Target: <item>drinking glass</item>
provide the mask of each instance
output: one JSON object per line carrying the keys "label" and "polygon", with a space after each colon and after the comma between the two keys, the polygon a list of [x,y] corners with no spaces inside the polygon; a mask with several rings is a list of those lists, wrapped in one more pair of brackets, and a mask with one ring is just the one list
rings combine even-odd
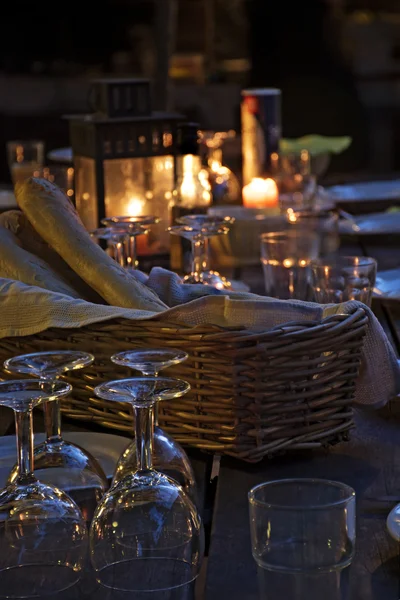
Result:
{"label": "drinking glass", "polygon": [[32,174],[32,176],[45,179],[55,184],[66,193],[68,197],[72,198],[74,194],[74,171],[73,167],[70,167],[58,165],[52,165],[35,168]]}
{"label": "drinking glass", "polygon": [[184,276],[184,283],[210,285],[219,289],[230,289],[232,286],[231,282],[217,272],[210,269],[209,242],[209,238],[219,235],[226,235],[229,231],[230,227],[235,220],[230,217],[224,217],[209,215],[194,214],[181,217],[177,220],[180,224],[167,228],[171,234],[180,236],[191,241],[192,249],[192,267],[190,275]]}
{"label": "drinking glass", "polygon": [[340,303],[349,300],[357,300],[369,306],[371,305],[372,293],[375,284],[377,269],[377,261],[369,257],[346,256],[329,259],[321,259],[312,261],[311,266],[313,288],[316,302],[323,304],[336,303]]}
{"label": "drinking glass", "polygon": [[7,151],[8,163],[13,184],[23,182],[34,174],[34,171],[42,168],[44,163],[44,142],[36,140],[27,140],[25,141],[11,141],[7,142]]}
{"label": "drinking glass", "polygon": [[315,202],[317,191],[317,185],[316,178],[311,172],[311,160],[309,152],[304,149],[298,153],[282,154],[272,153],[270,161],[271,169],[271,175],[277,183],[280,195],[279,199],[282,211],[284,212],[289,208],[295,209],[306,208],[311,208]]}
{"label": "drinking glass", "polygon": [[317,233],[319,240],[319,252],[320,256],[326,256],[332,254],[337,251],[340,243],[338,225],[338,213],[327,210],[319,210],[315,208],[308,210],[302,210],[296,211],[292,209],[288,209],[286,213],[286,217],[289,224],[305,232],[312,231]]}
{"label": "drinking glass", "polygon": [[38,481],[33,474],[33,446],[32,411],[35,406],[44,403],[56,402],[70,392],[72,386],[62,381],[23,380],[0,382],[0,405],[9,407],[14,411],[15,417],[18,462],[16,476],[13,482],[8,482],[5,488],[0,491],[0,595],[9,598],[28,598],[46,595],[53,597],[57,593],[69,588],[79,580],[84,565],[87,548],[87,528],[79,508],[67,494],[53,486]]}
{"label": "drinking glass", "polygon": [[154,469],[152,461],[153,441],[153,411],[149,410],[158,400],[177,398],[186,393],[190,387],[185,381],[175,379],[147,377],[114,381],[98,386],[94,391],[99,397],[107,400],[132,403],[135,413],[135,434],[137,458],[137,470],[125,477],[112,487],[99,504],[91,526],[90,535],[91,558],[97,580],[102,586],[123,592],[151,592],[176,589],[192,583],[199,573],[203,557],[204,539],[201,520],[193,502],[176,481]]}
{"label": "drinking glass", "polygon": [[[34,455],[35,471],[41,480],[55,485],[66,492],[76,501],[86,519],[90,521],[97,504],[108,487],[107,479],[102,468],[91,454],[79,446],[63,439],[61,431],[61,418],[60,403],[56,400],[44,405],[46,441],[34,448]],[[50,351],[21,355],[9,359],[4,363],[4,367],[8,372],[26,374],[37,377],[55,385],[63,374],[90,365],[94,359],[93,355],[85,352],[75,351]],[[18,465],[12,470],[9,481],[14,482],[18,473]]]}
{"label": "drinking glass", "polygon": [[[156,404],[148,409],[153,412],[154,426],[154,437],[153,461],[156,469],[174,479],[182,486],[184,490],[192,499],[196,503],[198,499],[197,495],[196,482],[193,470],[187,455],[178,442],[158,425],[158,412]],[[148,348],[127,351],[116,354],[111,357],[111,361],[116,364],[134,369],[149,377],[158,377],[160,371],[183,362],[188,358],[188,354],[180,350],[163,348],[158,349]],[[113,483],[117,483],[124,477],[137,469],[136,445],[135,441],[128,446],[119,459],[115,473]]]}
{"label": "drinking glass", "polygon": [[316,232],[299,230],[295,228],[284,231],[261,234],[261,261],[263,266],[266,294],[280,299],[289,299],[308,300],[310,285],[310,262],[318,257],[319,249],[319,240]]}
{"label": "drinking glass", "polygon": [[356,532],[355,525],[356,506],[354,490],[343,483],[320,479],[284,479],[262,483],[249,491],[250,526],[253,557],[259,567],[269,570],[290,573],[308,574],[342,570],[350,564],[354,556]]}
{"label": "drinking glass", "polygon": [[117,233],[125,234],[125,241],[126,267],[136,269],[138,265],[137,256],[137,245],[136,238],[141,235],[147,235],[150,229],[150,226],[159,223],[160,220],[157,216],[145,215],[143,216],[116,216],[102,219],[101,223],[110,228]]}
{"label": "drinking glass", "polygon": [[203,175],[211,187],[213,202],[216,205],[237,203],[241,197],[241,189],[239,181],[233,172],[227,166],[223,164],[223,145],[226,140],[234,138],[236,134],[232,131],[227,132],[199,131],[200,143],[205,155],[203,161],[205,164],[199,175]]}

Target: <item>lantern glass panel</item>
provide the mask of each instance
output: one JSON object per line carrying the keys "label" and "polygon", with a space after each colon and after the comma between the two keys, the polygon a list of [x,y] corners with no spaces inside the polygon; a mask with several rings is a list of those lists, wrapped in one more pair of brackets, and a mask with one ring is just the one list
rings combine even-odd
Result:
{"label": "lantern glass panel", "polygon": [[98,225],[98,213],[97,192],[95,170],[95,159],[79,156],[74,156],[75,172],[75,201],[78,212],[85,226],[89,230],[94,230]]}
{"label": "lantern glass panel", "polygon": [[108,159],[104,161],[105,212],[107,217],[118,216],[132,216],[153,215],[159,217],[161,221],[158,225],[152,226],[150,235],[138,238],[138,254],[167,252],[169,248],[170,235],[165,231],[169,223],[169,217],[170,203],[174,186],[174,156],[158,156],[150,157],[115,159]]}

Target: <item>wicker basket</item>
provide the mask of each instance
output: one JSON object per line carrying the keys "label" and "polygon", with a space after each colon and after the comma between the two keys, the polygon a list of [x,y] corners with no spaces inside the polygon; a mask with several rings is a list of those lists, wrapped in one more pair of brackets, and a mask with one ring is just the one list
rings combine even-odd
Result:
{"label": "wicker basket", "polygon": [[267,331],[230,330],[212,326],[187,327],[153,320],[137,322],[120,319],[86,326],[80,329],[50,329],[33,336],[1,339],[0,344],[0,360],[25,352],[74,348],[94,352],[97,361],[90,367],[65,378],[74,386],[73,396],[63,402],[63,412],[71,418],[89,421],[122,431],[131,431],[132,416],[126,404],[109,403],[93,396],[93,387],[102,382],[128,375],[127,371],[112,364],[109,358],[112,353],[136,347],[178,347],[189,352],[189,360],[169,370],[167,374],[185,379],[193,386],[191,392],[182,399],[161,403],[159,420],[161,425],[183,444],[236,457],[248,461],[256,461],[284,450],[313,449],[345,439],[352,424],[352,405],[362,346],[368,319],[364,311],[359,308],[351,314],[330,316],[321,322],[291,322]]}

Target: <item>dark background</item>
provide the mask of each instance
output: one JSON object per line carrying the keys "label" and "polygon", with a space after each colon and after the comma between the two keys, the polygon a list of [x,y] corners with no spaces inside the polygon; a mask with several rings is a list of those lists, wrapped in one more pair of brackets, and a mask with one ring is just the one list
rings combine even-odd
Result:
{"label": "dark background", "polygon": [[[400,166],[400,0],[307,0],[303,2],[258,0],[178,0],[173,54],[181,58],[194,57],[203,61],[201,72],[194,70],[183,75],[172,68],[174,79],[173,108],[183,110],[204,127],[240,129],[239,114],[240,88],[247,86],[276,86],[282,89],[283,115],[283,133],[287,138],[312,133],[353,136],[353,144],[347,152],[333,160],[329,170],[337,172],[396,172]],[[101,3],[85,3],[74,0],[61,4],[43,2],[39,5],[12,3],[2,12],[0,46],[0,182],[8,178],[4,149],[7,140],[36,138],[45,139],[47,149],[69,145],[67,122],[61,118],[64,113],[85,111],[88,82],[91,78],[106,75],[157,76],[156,46],[161,32],[156,17],[157,3],[170,0],[105,0]]]}

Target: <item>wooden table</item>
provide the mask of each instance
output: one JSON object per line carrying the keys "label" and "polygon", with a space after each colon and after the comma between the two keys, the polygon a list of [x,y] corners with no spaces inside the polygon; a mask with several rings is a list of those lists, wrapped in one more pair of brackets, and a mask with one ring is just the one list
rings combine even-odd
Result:
{"label": "wooden table", "polygon": [[[357,551],[352,566],[344,571],[341,584],[342,596],[335,596],[335,600],[397,600],[400,596],[400,562],[399,545],[390,538],[385,529],[386,516],[392,507],[400,501],[400,401],[394,401],[382,412],[356,413],[356,426],[350,442],[339,445],[330,450],[299,454],[268,460],[252,465],[224,457],[219,461],[217,457],[189,451],[195,470],[201,492],[201,508],[206,530],[206,558],[203,572],[197,583],[195,595],[197,600],[255,600],[261,598],[275,600],[274,589],[269,587],[267,595],[259,596],[257,570],[251,554],[247,494],[254,485],[271,479],[290,477],[319,477],[340,480],[354,487],[357,493]],[[359,241],[352,239],[342,244],[341,253],[346,254],[363,254],[377,257],[381,269],[400,267],[400,250],[391,240]],[[400,304],[378,301],[373,308],[398,353],[400,349]],[[90,586],[71,595],[65,600],[114,600],[117,596],[102,593],[96,588]],[[3,408],[0,413],[0,434],[12,433],[12,411]],[[253,291],[261,292],[261,268],[248,273],[248,281],[253,284]],[[64,429],[89,431],[89,425],[64,420]],[[42,430],[42,418],[39,412],[35,420],[37,430]],[[278,600],[298,600],[294,597],[286,599],[279,596]],[[330,600],[330,596],[324,595],[324,600]],[[309,600],[321,599],[310,596]]]}
{"label": "wooden table", "polygon": [[[400,402],[395,400],[385,409],[378,412],[357,412],[355,429],[350,442],[339,445],[329,451],[323,451],[262,461],[255,465],[249,465],[225,457],[221,459],[213,514],[211,542],[208,557],[207,573],[204,599],[227,598],[234,600],[255,600],[261,598],[287,600],[276,596],[272,587],[267,587],[268,593],[260,596],[256,565],[251,554],[247,492],[255,485],[268,480],[291,477],[320,477],[342,481],[355,489],[357,496],[357,550],[352,566],[343,572],[340,593],[335,598],[358,600],[398,600],[400,596],[400,563],[399,544],[389,537],[385,525],[387,515],[393,506],[400,502]],[[377,238],[362,241],[347,240],[342,243],[341,253],[345,255],[361,254],[377,257],[380,270],[400,267],[400,247]],[[372,306],[399,356],[400,344],[400,305],[379,301]],[[321,600],[316,597],[309,600]]]}

